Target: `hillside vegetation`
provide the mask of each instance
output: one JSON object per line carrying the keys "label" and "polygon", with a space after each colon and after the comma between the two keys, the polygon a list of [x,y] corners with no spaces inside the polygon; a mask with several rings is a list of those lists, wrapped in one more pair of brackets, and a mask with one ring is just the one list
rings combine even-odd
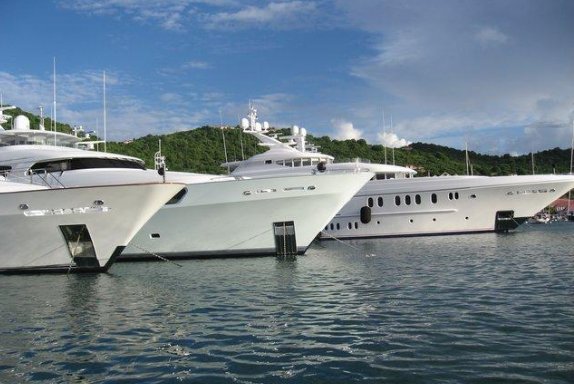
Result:
{"label": "hillside vegetation", "polygon": [[[258,146],[256,139],[237,128],[204,127],[163,135],[149,135],[126,142],[108,142],[107,147],[108,152],[124,154],[142,158],[148,167],[153,167],[153,159],[161,140],[162,154],[166,156],[168,169],[175,171],[184,171],[208,173],[226,173],[225,169],[219,165],[225,161],[225,155],[222,133],[225,134],[228,161],[240,160],[265,151],[265,147]],[[422,143],[414,143],[409,148],[394,149],[395,164],[414,166],[420,176],[447,174],[466,174],[465,152],[460,150],[438,145]],[[321,152],[332,155],[338,160],[358,158],[381,163],[385,163],[385,148],[381,145],[368,144],[365,140],[334,140],[327,136],[317,137],[308,134],[307,140],[320,147]],[[532,174],[532,159],[531,154],[514,157],[507,154],[502,156],[485,155],[470,151],[469,156],[474,175],[484,175]],[[534,153],[534,173],[568,173],[570,169],[570,149],[556,148]],[[15,115],[23,114],[30,118],[32,128],[37,128],[40,121],[39,116],[17,109],[5,111],[5,114]],[[57,123],[57,130],[69,133],[73,130],[69,124]],[[393,151],[387,147],[387,162],[392,163]],[[46,129],[50,129],[52,122],[46,117],[45,122]],[[288,134],[287,130],[278,130],[279,135]]]}

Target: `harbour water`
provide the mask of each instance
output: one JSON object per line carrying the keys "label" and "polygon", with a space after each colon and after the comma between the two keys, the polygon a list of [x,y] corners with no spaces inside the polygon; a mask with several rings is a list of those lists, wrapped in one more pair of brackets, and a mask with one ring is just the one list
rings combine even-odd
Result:
{"label": "harbour water", "polygon": [[345,243],[326,241],[313,245],[305,256],[283,259],[272,257],[181,261],[179,266],[164,262],[119,263],[109,273],[100,275],[0,276],[1,301],[0,332],[0,383],[45,381],[49,382],[96,383],[132,382],[137,383],[461,383],[573,383],[574,375],[574,223],[555,223],[547,225],[524,225],[512,233],[413,238],[357,240]]}

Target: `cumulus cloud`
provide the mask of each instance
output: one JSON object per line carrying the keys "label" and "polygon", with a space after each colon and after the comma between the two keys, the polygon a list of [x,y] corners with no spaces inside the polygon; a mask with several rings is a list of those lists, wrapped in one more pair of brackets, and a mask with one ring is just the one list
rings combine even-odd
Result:
{"label": "cumulus cloud", "polygon": [[[198,106],[193,110],[179,93],[165,93],[158,96],[161,102],[170,104],[171,113],[167,114],[164,109],[157,109],[157,102],[138,98],[128,89],[130,85],[129,76],[122,74],[106,73],[107,95],[107,137],[111,140],[123,140],[127,138],[139,137],[148,133],[159,134],[194,128],[203,124],[217,114],[212,107]],[[80,125],[89,130],[96,130],[98,136],[103,137],[102,116],[103,112],[102,99],[102,74],[94,71],[84,71],[77,73],[62,73],[57,75],[57,120],[73,125]],[[52,79],[41,79],[31,75],[14,75],[0,71],[0,89],[3,94],[3,103],[14,105],[32,113],[39,114],[38,106],[44,105],[44,116],[48,117],[52,115],[53,96]]]}
{"label": "cumulus cloud", "polygon": [[413,143],[405,139],[402,139],[397,136],[397,134],[389,132],[381,132],[377,134],[381,144],[387,147],[394,148],[399,148],[407,146]]}
{"label": "cumulus cloud", "polygon": [[[363,81],[373,89],[372,95],[384,95],[395,112],[404,118],[403,122],[423,138],[433,137],[431,132],[441,136],[468,134],[490,136],[490,131],[496,129],[500,138],[510,135],[516,127],[525,128],[533,124],[549,121],[557,124],[563,132],[573,110],[574,98],[571,88],[565,85],[574,83],[572,64],[573,47],[562,37],[574,35],[574,23],[565,15],[574,13],[574,3],[564,0],[541,3],[535,0],[524,0],[518,9],[514,3],[489,0],[477,2],[463,2],[456,0],[439,0],[435,2],[378,0],[354,2],[340,0],[335,3],[352,25],[371,34],[373,53],[358,59],[350,69],[350,74]],[[562,145],[557,136],[547,135],[544,141],[535,141],[534,136],[524,135],[531,138],[532,142],[513,141],[522,147],[513,150],[524,151],[544,149],[543,145]],[[493,145],[489,145],[477,151],[489,151]]]}
{"label": "cumulus cloud", "polygon": [[333,127],[335,128],[335,138],[341,140],[355,139],[356,140],[361,139],[362,135],[362,131],[358,129],[354,128],[353,123],[340,119],[333,119],[331,122]]}

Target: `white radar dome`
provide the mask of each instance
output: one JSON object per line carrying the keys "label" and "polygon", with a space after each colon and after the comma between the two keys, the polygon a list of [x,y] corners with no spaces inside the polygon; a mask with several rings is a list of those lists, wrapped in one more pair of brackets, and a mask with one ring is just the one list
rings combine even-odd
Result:
{"label": "white radar dome", "polygon": [[291,131],[292,131],[292,135],[298,135],[299,133],[299,127],[297,125],[293,125],[295,126],[292,126]]}
{"label": "white radar dome", "polygon": [[300,131],[301,136],[306,136],[307,132],[305,128],[301,128]]}
{"label": "white radar dome", "polygon": [[246,129],[249,128],[249,120],[246,118],[242,118],[240,122],[240,124],[242,129]]}
{"label": "white radar dome", "polygon": [[269,123],[266,121],[264,121],[263,124],[263,128],[264,130],[268,130],[269,128]]}
{"label": "white radar dome", "polygon": [[257,131],[261,131],[262,130],[262,126],[261,123],[257,122],[256,122],[255,126],[255,130]]}
{"label": "white radar dome", "polygon": [[14,129],[17,130],[30,130],[30,122],[28,118],[23,115],[19,115],[15,117],[14,122]]}

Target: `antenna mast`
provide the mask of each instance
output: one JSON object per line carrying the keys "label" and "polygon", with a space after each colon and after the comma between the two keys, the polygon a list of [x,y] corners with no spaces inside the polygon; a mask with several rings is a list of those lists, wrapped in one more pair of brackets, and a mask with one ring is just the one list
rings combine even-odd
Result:
{"label": "antenna mast", "polygon": [[230,174],[230,167],[228,161],[227,153],[226,142],[225,138],[224,129],[222,121],[222,114],[221,109],[219,109],[220,121],[220,127],[222,134],[223,143],[224,147],[225,161],[227,168],[228,174]]}
{"label": "antenna mast", "polygon": [[57,111],[56,92],[56,59],[54,56],[53,61],[53,118],[54,116],[53,120],[54,142],[54,146],[56,146],[57,136],[56,132],[57,130],[57,116],[56,109]]}
{"label": "antenna mast", "polygon": [[[574,151],[574,120],[573,118],[572,128],[573,128],[572,132],[571,151],[571,152],[570,175],[574,174],[573,173]],[[570,221],[574,220],[574,215],[571,211],[571,190],[569,190],[568,195],[568,200],[567,217]]]}
{"label": "antenna mast", "polygon": [[[383,137],[385,141],[386,139],[386,132],[385,121],[385,117],[384,108],[382,112],[383,116]],[[387,149],[386,144],[384,141],[383,144],[384,150],[385,164],[387,164]]]}
{"label": "antenna mast", "polygon": [[104,139],[104,152],[107,152],[107,123],[106,102],[106,74],[104,70],[103,73],[103,119]]}

